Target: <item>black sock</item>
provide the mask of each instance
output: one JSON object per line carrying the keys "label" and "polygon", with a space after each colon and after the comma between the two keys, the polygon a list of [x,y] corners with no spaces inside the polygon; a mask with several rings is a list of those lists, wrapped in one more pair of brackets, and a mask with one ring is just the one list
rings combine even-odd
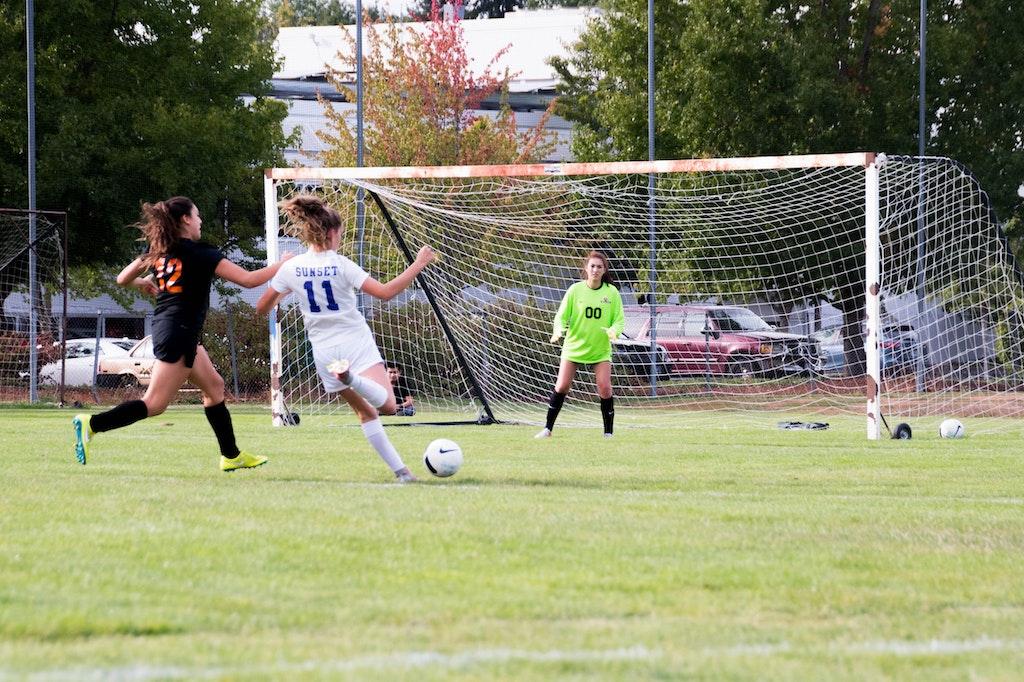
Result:
{"label": "black sock", "polygon": [[606,398],[600,398],[600,407],[602,415],[604,427],[604,433],[609,434],[613,433],[614,409],[614,396]]}
{"label": "black sock", "polygon": [[127,426],[148,417],[148,408],[143,400],[131,400],[123,403],[105,412],[94,415],[90,418],[90,428],[96,433],[109,431]]}
{"label": "black sock", "polygon": [[565,400],[567,393],[553,392],[549,400],[549,405],[546,420],[546,427],[549,431],[553,430],[554,424]]}
{"label": "black sock", "polygon": [[231,418],[225,402],[204,408],[207,419],[214,431],[220,447],[221,453],[224,457],[231,459],[237,457],[240,452],[236,444]]}

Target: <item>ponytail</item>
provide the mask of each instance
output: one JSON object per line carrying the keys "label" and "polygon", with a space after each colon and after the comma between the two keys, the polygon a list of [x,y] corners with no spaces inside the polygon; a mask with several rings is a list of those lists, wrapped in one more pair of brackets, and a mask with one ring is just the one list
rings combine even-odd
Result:
{"label": "ponytail", "polygon": [[189,199],[180,195],[152,204],[143,202],[141,219],[135,225],[143,234],[140,240],[148,241],[148,252],[144,257],[144,262],[151,266],[158,259],[167,255],[180,239],[181,221],[183,217],[191,214],[195,204]]}
{"label": "ponytail", "polygon": [[280,207],[282,211],[292,222],[297,223],[301,229],[300,239],[305,243],[325,249],[330,247],[331,243],[330,231],[341,229],[341,217],[335,209],[329,206],[321,198],[311,195],[300,195],[281,202]]}

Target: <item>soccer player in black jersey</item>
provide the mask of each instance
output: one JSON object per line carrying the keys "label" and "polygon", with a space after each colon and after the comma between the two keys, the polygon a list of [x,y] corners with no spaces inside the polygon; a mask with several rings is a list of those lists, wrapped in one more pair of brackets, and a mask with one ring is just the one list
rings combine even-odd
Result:
{"label": "soccer player in black jersey", "polygon": [[95,434],[123,427],[145,418],[162,414],[187,379],[201,390],[206,416],[216,435],[221,451],[220,469],[226,471],[260,466],[267,461],[266,457],[240,451],[236,444],[231,418],[225,403],[224,381],[213,365],[200,340],[209,305],[209,292],[213,278],[217,276],[247,288],[259,286],[270,280],[288,256],[276,263],[255,271],[249,271],[228,260],[218,249],[200,242],[202,221],[197,208],[189,198],[175,197],[153,204],[143,204],[141,221],[137,224],[149,246],[148,252],[128,265],[117,277],[118,285],[133,287],[156,297],[152,334],[155,361],[149,386],[142,400],[127,401],[108,411],[91,416],[80,414],[73,419],[76,442],[76,456],[81,465],[86,463],[91,440]]}

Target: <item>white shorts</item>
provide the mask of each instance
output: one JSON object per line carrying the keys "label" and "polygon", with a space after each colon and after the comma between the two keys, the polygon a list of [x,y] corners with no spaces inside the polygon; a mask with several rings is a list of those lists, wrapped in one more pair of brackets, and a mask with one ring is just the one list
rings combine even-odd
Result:
{"label": "white shorts", "polygon": [[350,361],[350,373],[360,374],[369,368],[377,364],[383,364],[383,359],[371,334],[360,334],[352,334],[350,341],[322,348],[314,347],[313,355],[317,373],[321,380],[325,390],[329,393],[335,393],[344,390],[348,387],[341,383],[332,373],[327,370],[327,365],[337,360],[346,359]]}

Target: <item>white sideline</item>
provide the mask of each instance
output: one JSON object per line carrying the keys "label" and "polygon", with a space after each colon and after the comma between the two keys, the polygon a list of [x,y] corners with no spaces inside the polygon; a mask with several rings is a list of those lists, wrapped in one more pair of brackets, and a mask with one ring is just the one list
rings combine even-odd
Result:
{"label": "white sideline", "polygon": [[[364,670],[383,671],[414,668],[437,667],[454,669],[480,663],[519,661],[538,662],[642,661],[661,657],[660,653],[637,646],[610,650],[535,651],[504,649],[477,650],[453,654],[434,652],[407,652],[388,655],[335,660],[318,660],[262,665],[221,666],[208,668],[177,666],[149,666],[144,664],[114,668],[86,668],[58,669],[30,674],[27,678],[11,675],[11,679],[49,680],[96,680],[143,681],[159,679],[214,679],[227,676],[266,675],[298,673],[325,673]],[[0,669],[0,680],[6,680],[10,674]]]}
{"label": "white sideline", "polygon": [[[527,662],[553,662],[652,661],[666,658],[665,652],[638,646],[606,650],[533,651],[506,649],[487,649],[451,654],[436,652],[409,652],[349,659],[317,660],[261,665],[222,666],[207,668],[176,666],[151,666],[143,664],[111,668],[69,668],[46,670],[24,675],[0,669],[0,680],[19,679],[55,681],[70,680],[94,680],[145,681],[159,679],[212,679],[231,676],[342,672],[363,670],[378,671],[432,667],[454,669],[482,663],[522,661]],[[984,636],[971,640],[945,640],[935,639],[919,641],[882,640],[836,644],[803,648],[784,642],[746,643],[723,647],[704,648],[699,652],[709,658],[767,657],[782,654],[790,656],[825,650],[832,654],[855,654],[909,656],[942,656],[985,651],[1009,651],[1024,652],[1024,640],[1003,640]]]}

